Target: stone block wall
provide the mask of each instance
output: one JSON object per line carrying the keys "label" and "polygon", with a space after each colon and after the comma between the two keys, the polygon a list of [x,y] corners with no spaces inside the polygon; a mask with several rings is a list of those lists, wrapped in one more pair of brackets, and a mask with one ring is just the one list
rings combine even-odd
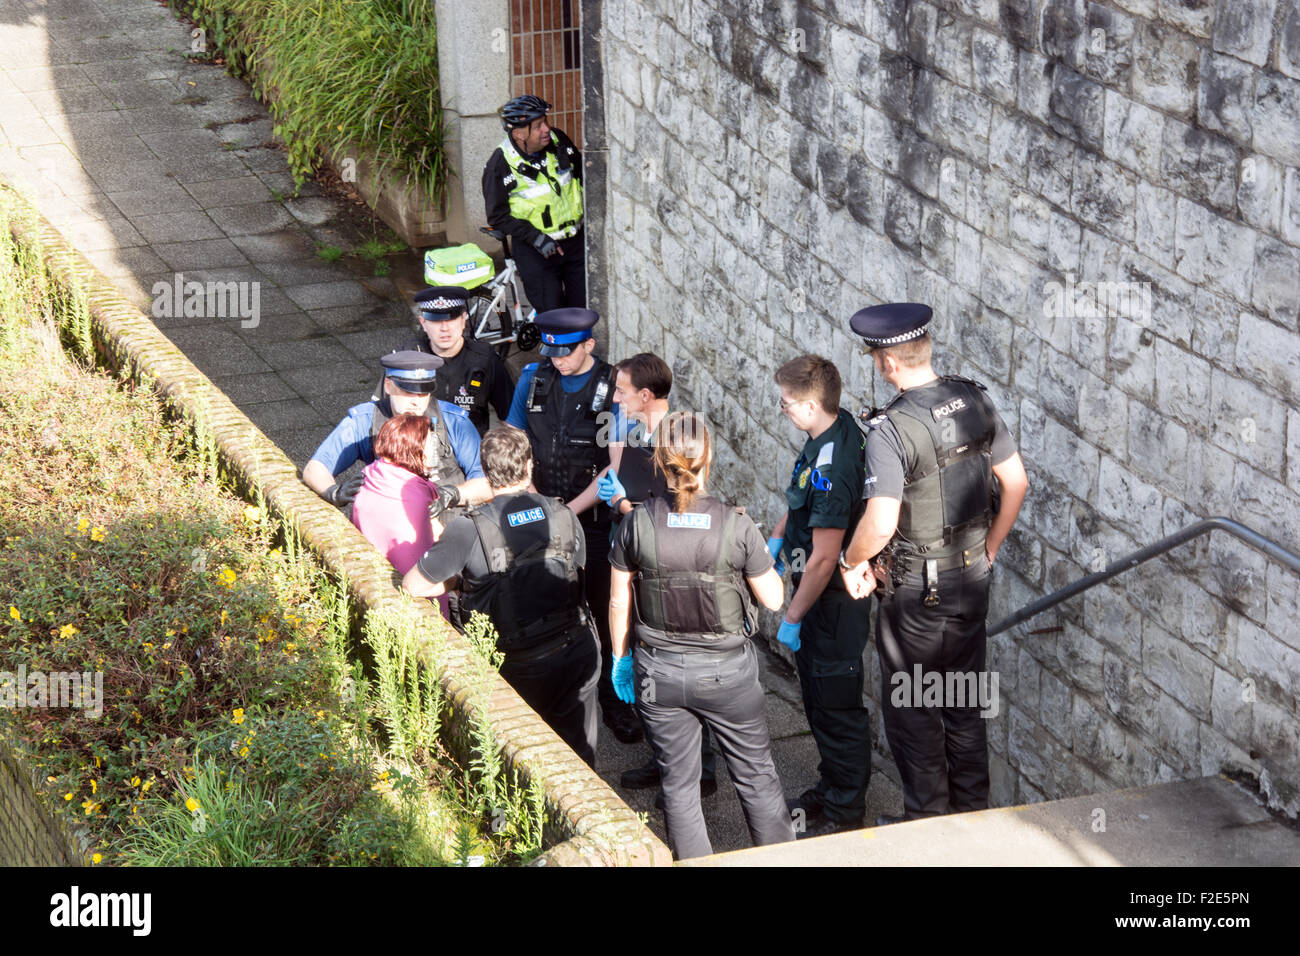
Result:
{"label": "stone block wall", "polygon": [[[1020,523],[998,560],[990,620],[1203,516],[1225,514],[1300,550],[1300,2],[1293,0],[622,0],[601,4],[607,158],[605,244],[612,357],[648,348],[668,358],[677,376],[676,403],[707,413],[719,437],[714,484],[771,524],[800,438],[778,412],[774,369],[805,350],[833,357],[844,376],[850,410],[889,399],[846,321],[861,306],[889,300],[927,301],[936,309],[936,368],[983,380],[1019,442],[1033,483]],[[1244,768],[1258,776],[1274,805],[1300,811],[1300,588],[1294,573],[1217,532],[990,641],[989,666],[1000,674],[1001,714],[989,725],[995,800],[1006,805]]]}
{"label": "stone block wall", "polygon": [[55,818],[40,802],[30,774],[18,759],[4,736],[0,733],[0,866],[72,866],[86,863],[84,849],[88,841],[84,832],[74,833],[66,823]]}

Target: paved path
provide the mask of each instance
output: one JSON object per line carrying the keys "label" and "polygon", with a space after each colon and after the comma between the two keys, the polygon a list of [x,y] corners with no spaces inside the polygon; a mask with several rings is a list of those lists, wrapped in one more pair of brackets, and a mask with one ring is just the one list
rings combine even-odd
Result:
{"label": "paved path", "polygon": [[[411,327],[411,313],[398,288],[419,284],[419,264],[390,278],[360,277],[344,263],[326,263],[315,254],[319,244],[349,248],[369,234],[366,216],[308,183],[296,199],[283,154],[271,146],[271,120],[244,83],[215,66],[188,61],[189,29],[153,0],[0,0],[0,177],[24,187],[46,217],[137,305],[150,314],[155,282],[173,283],[178,272],[187,280],[259,283],[260,320],[249,328],[237,317],[155,317],[158,327],[301,467],[347,408],[367,399],[377,378],[377,358],[398,344]],[[798,688],[775,659],[764,653],[765,684],[777,763],[789,795],[797,794],[816,780],[816,751],[799,705]],[[704,803],[715,850],[731,850],[750,845],[738,801],[723,769],[719,792]],[[650,759],[647,745],[621,746],[602,729],[598,768],[616,786],[620,771]],[[867,818],[901,809],[900,791],[882,772],[875,773]],[[662,835],[662,814],[653,809],[654,789],[623,794]]]}

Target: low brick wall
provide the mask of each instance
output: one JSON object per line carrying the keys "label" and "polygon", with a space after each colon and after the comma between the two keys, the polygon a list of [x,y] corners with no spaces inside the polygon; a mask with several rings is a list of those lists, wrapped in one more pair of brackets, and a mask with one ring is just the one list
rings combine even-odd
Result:
{"label": "low brick wall", "polygon": [[71,827],[48,811],[38,795],[38,786],[14,753],[8,740],[0,735],[0,867],[21,866],[77,866],[86,863],[86,847],[90,846],[86,834]]}
{"label": "low brick wall", "polygon": [[[336,508],[326,503],[302,483],[292,462],[136,308],[132,306],[39,215],[33,233],[17,223],[13,229],[19,241],[39,243],[49,269],[64,284],[77,284],[87,292],[94,341],[103,361],[165,397],[180,415],[207,423],[224,465],[248,487],[260,487],[269,508],[296,527],[302,539],[325,568],[345,581],[352,597],[363,610],[377,611],[400,606],[417,608],[438,638],[421,647],[421,661],[442,674],[443,690],[453,709],[453,725],[474,721],[482,699],[507,768],[517,771],[521,784],[537,781],[545,796],[549,824],[565,843],[551,849],[542,859],[543,864],[654,865],[671,863],[670,851],[613,790],[569,749],[499,675],[491,672],[487,689],[478,683],[472,647],[443,621],[433,604],[404,595],[392,567]],[[448,735],[448,746],[456,746],[455,733]]]}

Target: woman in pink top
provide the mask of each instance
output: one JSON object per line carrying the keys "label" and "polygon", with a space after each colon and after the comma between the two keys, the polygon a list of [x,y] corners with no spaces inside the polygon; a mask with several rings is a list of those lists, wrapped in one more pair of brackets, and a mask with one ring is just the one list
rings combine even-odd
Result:
{"label": "woman in pink top", "polygon": [[[429,518],[429,505],[437,496],[436,486],[426,478],[434,450],[429,418],[423,415],[406,414],[389,418],[373,441],[376,460],[363,469],[363,484],[352,505],[352,522],[402,575],[411,569],[441,531],[441,525]],[[450,616],[445,595],[438,599],[444,617]]]}

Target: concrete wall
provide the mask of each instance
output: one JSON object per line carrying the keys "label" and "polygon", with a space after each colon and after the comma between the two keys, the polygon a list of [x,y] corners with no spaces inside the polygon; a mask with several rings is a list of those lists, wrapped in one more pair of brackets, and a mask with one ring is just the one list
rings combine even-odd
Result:
{"label": "concrete wall", "polygon": [[[834,357],[847,381],[849,409],[889,398],[846,326],[855,309],[884,300],[925,300],[937,310],[936,366],[983,380],[1021,444],[1033,485],[1026,509],[995,570],[993,618],[1202,516],[1225,513],[1300,550],[1300,5],[1294,0],[943,0],[770,0],[622,0],[602,5],[608,171],[605,279],[614,358],[647,348],[666,356],[678,376],[676,401],[709,414],[721,438],[716,483],[762,518],[776,519],[797,438],[778,411],[773,369],[804,350]],[[1279,806],[1300,810],[1300,590],[1293,574],[1218,534],[992,641],[988,663],[1001,675],[1002,711],[990,728],[995,800],[1004,805],[1247,767]],[[1051,308],[1062,286],[1135,282],[1151,309],[1104,308],[1098,316]]]}
{"label": "concrete wall", "polygon": [[[79,865],[84,862],[84,853],[75,849],[77,839],[63,822],[55,819],[39,802],[31,775],[16,757],[7,740],[0,736],[0,866],[66,866]],[[86,836],[81,834],[83,845]]]}

